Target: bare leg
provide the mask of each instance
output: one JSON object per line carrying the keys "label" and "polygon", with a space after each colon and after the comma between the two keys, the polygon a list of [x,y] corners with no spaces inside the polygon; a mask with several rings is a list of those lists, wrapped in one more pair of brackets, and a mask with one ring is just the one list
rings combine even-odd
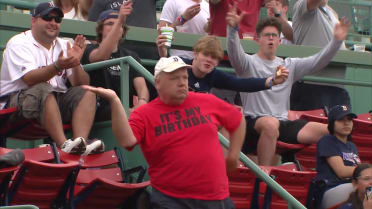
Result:
{"label": "bare leg", "polygon": [[93,123],[96,109],[96,96],[93,92],[87,91],[81,100],[73,113],[72,120],[73,138],[82,137],[85,139],[87,139]]}
{"label": "bare leg", "polygon": [[276,143],[279,136],[279,120],[273,117],[262,117],[256,120],[255,127],[254,127],[259,134],[260,135],[257,146],[258,164],[260,165],[269,166],[267,165],[272,165],[273,159],[275,157],[276,147]]}
{"label": "bare leg", "polygon": [[46,98],[45,102],[44,117],[44,127],[47,132],[50,136],[56,143],[58,147],[61,147],[62,145],[66,140],[66,138],[64,134],[62,121],[58,105],[55,98],[53,94],[51,94]]}
{"label": "bare leg", "polygon": [[320,138],[325,135],[329,133],[327,128],[327,124],[325,124],[314,122],[309,122],[302,128],[298,134],[297,139],[299,143],[304,144],[313,144],[317,143]]}
{"label": "bare leg", "polygon": [[251,159],[254,163],[258,164],[258,159],[257,155],[249,154],[247,154],[247,157]]}

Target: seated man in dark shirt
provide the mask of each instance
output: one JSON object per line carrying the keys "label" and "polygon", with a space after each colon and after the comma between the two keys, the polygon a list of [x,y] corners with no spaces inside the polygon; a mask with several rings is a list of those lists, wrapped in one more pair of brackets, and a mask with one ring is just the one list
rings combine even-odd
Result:
{"label": "seated man in dark shirt", "polygon": [[[131,56],[139,62],[140,62],[138,55],[134,52],[124,48],[120,41],[125,35],[128,29],[125,24],[127,15],[131,14],[132,8],[132,2],[129,1],[122,5],[119,12],[115,10],[107,10],[101,13],[98,20],[96,29],[97,31],[98,44],[91,44],[87,46],[82,59],[82,63],[85,64],[111,59],[128,56]],[[120,65],[114,65],[101,70],[94,71],[90,73],[91,79],[91,85],[109,88],[113,89],[120,96],[120,72],[121,70]],[[129,86],[130,106],[134,108],[146,103],[149,101],[149,93],[144,78],[139,75],[135,70],[129,70]],[[109,110],[109,106],[105,100],[99,100],[99,104],[97,112],[96,120],[108,120],[110,115]],[[131,98],[136,94],[138,98],[138,102],[133,102]]]}

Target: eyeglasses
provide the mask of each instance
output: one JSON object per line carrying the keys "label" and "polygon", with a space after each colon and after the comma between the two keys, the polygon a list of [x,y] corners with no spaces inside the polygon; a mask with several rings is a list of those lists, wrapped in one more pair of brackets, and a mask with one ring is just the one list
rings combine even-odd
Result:
{"label": "eyeglasses", "polygon": [[279,38],[279,35],[276,33],[263,33],[262,36],[267,38],[272,37],[274,39]]}
{"label": "eyeglasses", "polygon": [[102,24],[104,25],[113,26],[115,23],[116,22],[108,22],[106,23]]}
{"label": "eyeglasses", "polygon": [[356,179],[361,180],[367,182],[372,181],[372,176],[360,176]]}
{"label": "eyeglasses", "polygon": [[58,16],[54,16],[44,15],[45,16],[41,16],[41,17],[43,20],[48,22],[52,21],[53,18],[56,23],[61,23],[62,21],[62,17]]}

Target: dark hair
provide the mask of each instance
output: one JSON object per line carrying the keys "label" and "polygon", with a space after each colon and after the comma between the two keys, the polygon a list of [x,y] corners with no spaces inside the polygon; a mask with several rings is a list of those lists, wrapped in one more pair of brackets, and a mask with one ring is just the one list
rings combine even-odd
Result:
{"label": "dark hair", "polygon": [[[96,31],[97,35],[97,39],[98,43],[101,43],[103,38],[103,31],[104,23],[102,21],[98,21],[97,24]],[[125,24],[123,25],[122,26],[123,30],[123,34],[122,38],[124,38],[126,36],[127,32],[129,29],[129,27]]]}
{"label": "dark hair", "polygon": [[259,21],[256,27],[256,31],[258,38],[260,35],[260,34],[264,29],[265,28],[270,26],[274,27],[278,30],[279,34],[281,33],[282,29],[282,27],[280,23],[276,18],[272,17],[266,17],[260,20]]}
{"label": "dark hair", "polygon": [[[360,199],[358,195],[358,191],[355,191],[351,193],[347,201],[347,203],[351,203],[353,209],[363,209],[363,200]],[[358,181],[358,179],[360,176],[362,171],[369,168],[372,168],[372,165],[367,163],[361,163],[355,168],[353,172],[352,179],[354,181]]]}
{"label": "dark hair", "polygon": [[[334,135],[334,128],[335,120],[331,120],[329,121],[328,122],[328,127],[327,125],[328,130],[331,135]],[[354,125],[351,132],[347,137],[347,141],[351,141],[351,137],[354,127]]]}

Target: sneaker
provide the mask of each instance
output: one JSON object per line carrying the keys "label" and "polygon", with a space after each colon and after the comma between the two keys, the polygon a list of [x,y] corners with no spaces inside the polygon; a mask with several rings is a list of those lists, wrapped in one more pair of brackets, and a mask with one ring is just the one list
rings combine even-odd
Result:
{"label": "sneaker", "polygon": [[93,140],[88,140],[88,144],[84,153],[83,154],[83,155],[96,154],[104,152],[105,148],[104,142],[98,139],[91,139]]}
{"label": "sneaker", "polygon": [[70,139],[64,142],[64,143],[62,146],[62,151],[72,154],[81,154],[85,152],[87,147],[87,144],[84,138],[82,137],[78,137],[74,139]]}

